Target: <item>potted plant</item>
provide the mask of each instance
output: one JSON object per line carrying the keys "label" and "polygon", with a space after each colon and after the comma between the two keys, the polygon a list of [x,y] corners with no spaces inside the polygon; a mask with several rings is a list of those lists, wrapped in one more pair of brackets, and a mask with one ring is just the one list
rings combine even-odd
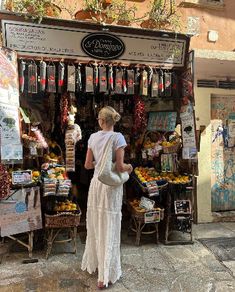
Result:
{"label": "potted plant", "polygon": [[107,4],[106,1],[102,0],[84,0],[83,9],[79,10],[75,13],[75,19],[80,20],[86,20],[104,23],[112,23],[112,18],[107,16],[106,11]]}
{"label": "potted plant", "polygon": [[41,22],[43,17],[47,16],[52,17],[58,17],[61,11],[61,9],[56,5],[50,1],[48,0],[16,0],[15,2],[14,0],[13,10],[16,12],[25,14],[25,17],[33,20],[39,23]]}
{"label": "potted plant", "polygon": [[160,29],[170,29],[175,30],[179,25],[179,17],[176,12],[176,5],[174,0],[169,1],[163,0],[154,0],[151,4],[150,11],[144,16],[148,18],[146,19],[141,23],[141,27],[155,29],[153,28]]}
{"label": "potted plant", "polygon": [[127,2],[124,0],[115,0],[108,6],[107,11],[107,15],[114,19],[119,25],[125,25],[127,26],[131,24],[131,22],[135,22],[136,21],[135,14],[137,10],[137,8],[135,5],[131,6],[127,6]]}

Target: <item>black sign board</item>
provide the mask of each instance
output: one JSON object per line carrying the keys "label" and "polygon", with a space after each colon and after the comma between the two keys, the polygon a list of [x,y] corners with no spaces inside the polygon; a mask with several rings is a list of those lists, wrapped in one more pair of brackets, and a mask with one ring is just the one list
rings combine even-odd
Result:
{"label": "black sign board", "polygon": [[122,40],[119,38],[113,35],[105,33],[92,33],[83,38],[81,44],[83,51],[88,55],[95,58],[100,59],[116,59],[121,56],[124,52],[125,50],[125,46]]}
{"label": "black sign board", "polygon": [[189,200],[176,200],[175,202],[174,200],[175,214],[179,215],[180,214],[191,214],[192,211],[191,206],[191,201]]}

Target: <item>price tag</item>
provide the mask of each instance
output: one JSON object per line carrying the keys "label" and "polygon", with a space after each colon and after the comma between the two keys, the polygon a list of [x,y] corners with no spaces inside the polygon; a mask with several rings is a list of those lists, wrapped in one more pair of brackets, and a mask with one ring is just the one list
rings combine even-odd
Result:
{"label": "price tag", "polygon": [[160,211],[158,210],[154,211],[149,211],[144,214],[144,219],[145,223],[155,223],[160,222]]}
{"label": "price tag", "polygon": [[12,184],[14,185],[18,184],[19,185],[24,185],[32,183],[32,171],[30,170],[23,170],[21,171],[13,171],[12,174]]}
{"label": "price tag", "polygon": [[150,197],[154,196],[158,196],[159,195],[159,191],[157,183],[154,181],[152,182],[147,182],[146,184],[148,191],[148,193]]}

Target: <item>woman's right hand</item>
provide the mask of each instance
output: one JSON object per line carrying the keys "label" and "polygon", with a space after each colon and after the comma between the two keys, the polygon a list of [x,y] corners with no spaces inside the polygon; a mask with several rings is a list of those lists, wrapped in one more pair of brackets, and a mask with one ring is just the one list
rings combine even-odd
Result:
{"label": "woman's right hand", "polygon": [[128,175],[129,173],[130,175],[133,170],[133,168],[131,164],[127,164],[128,168],[127,173],[128,171]]}

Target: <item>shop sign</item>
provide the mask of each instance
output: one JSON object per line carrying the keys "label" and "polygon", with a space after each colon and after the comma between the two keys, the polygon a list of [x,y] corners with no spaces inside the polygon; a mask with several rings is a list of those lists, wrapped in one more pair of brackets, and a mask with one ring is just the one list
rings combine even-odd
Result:
{"label": "shop sign", "polygon": [[113,35],[105,33],[92,33],[94,34],[90,34],[84,38],[83,39],[81,43],[82,48],[85,53],[92,57],[99,59],[116,59],[122,55],[125,49],[125,46],[121,39]]}
{"label": "shop sign", "polygon": [[18,52],[20,56],[29,55],[34,56],[57,57],[76,58],[82,61],[91,59],[116,60],[127,63],[134,63],[158,66],[170,68],[175,67],[184,67],[185,61],[187,46],[187,37],[179,35],[176,37],[171,34],[165,33],[153,35],[147,35],[143,33],[138,35],[128,33],[114,32],[106,33],[91,29],[65,27],[30,23],[7,20],[3,20],[2,25],[4,46]]}

